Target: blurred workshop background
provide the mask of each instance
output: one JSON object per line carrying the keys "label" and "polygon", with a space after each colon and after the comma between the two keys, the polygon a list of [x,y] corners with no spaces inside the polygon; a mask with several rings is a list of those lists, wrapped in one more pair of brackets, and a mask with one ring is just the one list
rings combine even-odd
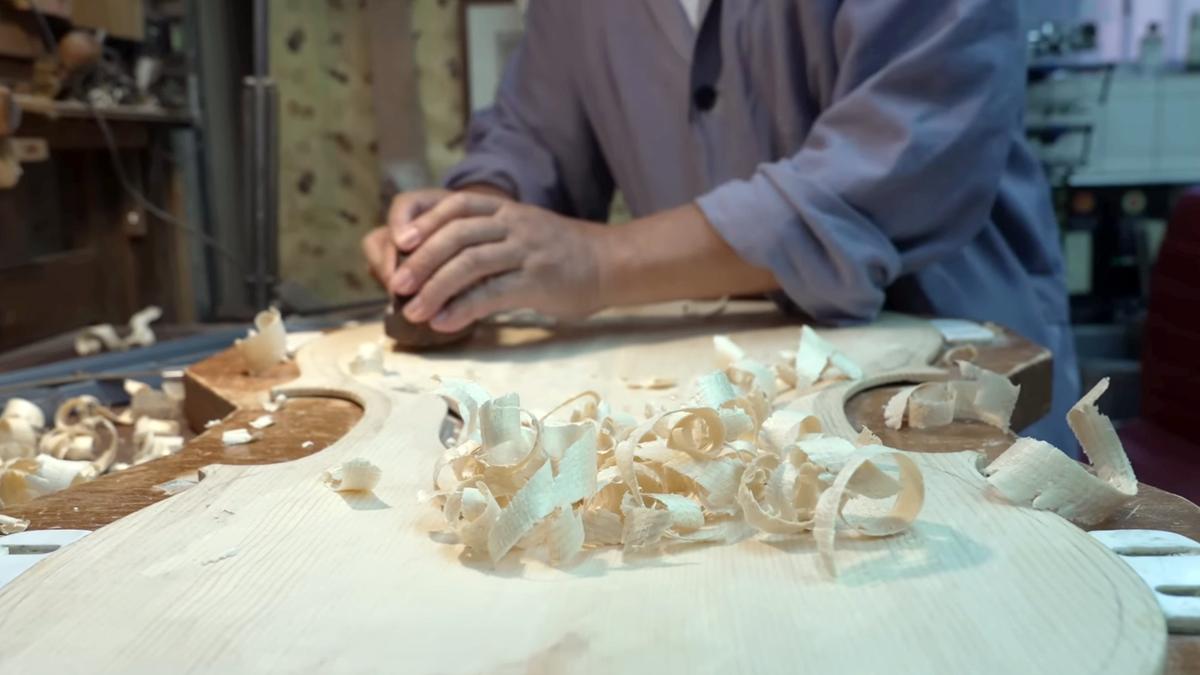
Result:
{"label": "blurred workshop background", "polygon": [[[0,388],[30,383],[29,367],[45,382],[82,369],[44,370],[45,364],[75,356],[78,329],[103,322],[121,326],[142,307],[159,306],[158,337],[188,337],[190,347],[154,354],[154,366],[182,363],[228,344],[255,310],[274,302],[292,317],[380,310],[384,299],[360,258],[359,237],[377,223],[394,192],[431,184],[462,155],[467,115],[489,104],[505,58],[521,35],[521,7],[503,0],[0,0],[0,374]],[[1178,406],[1167,399],[1194,394],[1156,383],[1181,381],[1166,374],[1197,364],[1188,347],[1200,340],[1200,154],[1200,0],[1026,0],[1022,3],[1028,39],[1028,132],[1047,169],[1060,222],[1085,389],[1102,374],[1115,377],[1105,409],[1125,423]],[[145,356],[104,366],[149,369]]]}

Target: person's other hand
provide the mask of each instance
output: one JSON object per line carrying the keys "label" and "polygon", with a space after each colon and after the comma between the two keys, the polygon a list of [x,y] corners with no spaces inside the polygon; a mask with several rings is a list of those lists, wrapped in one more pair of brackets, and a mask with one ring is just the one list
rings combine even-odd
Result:
{"label": "person's other hand", "polygon": [[398,237],[411,221],[430,209],[452,192],[441,189],[425,189],[406,192],[397,195],[390,206],[386,225],[375,228],[365,235],[361,241],[363,252],[372,273],[382,286],[388,287],[396,269],[396,251],[399,244]]}
{"label": "person's other hand", "polygon": [[457,193],[447,197],[399,229],[395,241],[408,256],[394,276],[388,290],[399,295],[415,295],[404,307],[405,318],[414,323],[429,322],[436,331],[453,332],[495,312],[526,307],[561,319],[587,316],[602,306],[600,259],[606,229],[599,225],[561,216],[547,210],[483,194]]}

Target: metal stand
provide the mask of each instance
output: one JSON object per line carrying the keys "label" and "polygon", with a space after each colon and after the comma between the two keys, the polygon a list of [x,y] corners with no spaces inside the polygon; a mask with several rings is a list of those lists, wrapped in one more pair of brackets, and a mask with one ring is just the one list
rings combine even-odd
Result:
{"label": "metal stand", "polygon": [[242,130],[244,147],[243,184],[244,221],[251,236],[250,246],[253,274],[247,277],[250,295],[257,309],[265,309],[275,296],[275,288],[278,277],[278,90],[269,74],[268,51],[269,41],[267,0],[254,0],[254,34],[253,75],[243,79]]}

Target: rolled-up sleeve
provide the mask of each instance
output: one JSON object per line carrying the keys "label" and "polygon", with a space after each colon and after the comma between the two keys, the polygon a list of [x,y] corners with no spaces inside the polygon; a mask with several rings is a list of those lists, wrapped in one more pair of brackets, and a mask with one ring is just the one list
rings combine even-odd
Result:
{"label": "rolled-up sleeve", "polygon": [[790,299],[815,318],[837,324],[869,320],[882,308],[887,287],[900,276],[939,259],[974,238],[988,222],[1014,133],[1019,130],[1024,90],[1024,54],[1014,2],[990,0],[927,0],[923,2],[844,2],[835,21],[837,76],[813,128],[796,154],[759,167],[750,178],[723,184],[696,201],[722,237],[748,262],[771,270]]}
{"label": "rolled-up sleeve", "polygon": [[565,0],[533,0],[527,9],[523,39],[505,69],[493,107],[473,115],[468,131],[466,158],[448,172],[443,184],[452,189],[475,183],[494,185],[523,202],[534,204],[569,215],[594,220],[606,220],[614,184],[591,129],[579,93],[579,84],[570,65],[574,62],[570,36],[579,16]]}

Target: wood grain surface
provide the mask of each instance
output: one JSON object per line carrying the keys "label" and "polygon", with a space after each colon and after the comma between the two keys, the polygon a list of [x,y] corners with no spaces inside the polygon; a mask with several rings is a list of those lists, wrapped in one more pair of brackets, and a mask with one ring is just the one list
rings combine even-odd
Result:
{"label": "wood grain surface", "polygon": [[[1057,516],[986,500],[970,455],[918,454],[929,488],[927,506],[914,532],[888,540],[845,542],[838,558],[844,575],[835,585],[819,577],[804,544],[749,542],[733,546],[688,549],[656,561],[631,562],[611,553],[594,555],[572,570],[554,570],[533,563],[496,572],[462,563],[452,547],[430,538],[429,508],[412,501],[438,452],[437,431],[445,405],[432,396],[385,390],[344,376],[345,357],[368,332],[366,328],[327,337],[301,353],[302,380],[290,386],[295,394],[333,393],[365,405],[365,416],[343,439],[318,455],[268,467],[218,467],[197,487],[127,517],[51,557],[0,593],[0,603],[14,609],[0,615],[0,634],[17,647],[0,655],[2,667],[146,671],[157,670],[286,670],[361,671],[387,662],[406,672],[638,671],[751,672],[804,668],[904,672],[1156,672],[1163,664],[1165,636],[1153,597],[1117,558]],[[551,340],[521,352],[527,359],[475,360],[475,376],[488,383],[507,382],[528,400],[564,398],[586,380],[615,389],[614,375],[646,361],[643,356],[605,350],[581,336],[564,352]],[[360,454],[384,467],[384,480],[372,498],[342,498],[322,487],[316,477],[329,464]],[[659,371],[711,368],[690,336],[668,335],[650,343]],[[571,350],[587,351],[587,373],[571,371]],[[137,587],[94,583],[134,571]],[[62,651],[54,634],[64,632],[88,636]],[[398,372],[415,362],[410,355],[388,355]],[[738,342],[758,349],[771,343],[743,333]],[[864,649],[840,649],[852,634]],[[448,356],[438,366],[452,371],[457,363]]]}

